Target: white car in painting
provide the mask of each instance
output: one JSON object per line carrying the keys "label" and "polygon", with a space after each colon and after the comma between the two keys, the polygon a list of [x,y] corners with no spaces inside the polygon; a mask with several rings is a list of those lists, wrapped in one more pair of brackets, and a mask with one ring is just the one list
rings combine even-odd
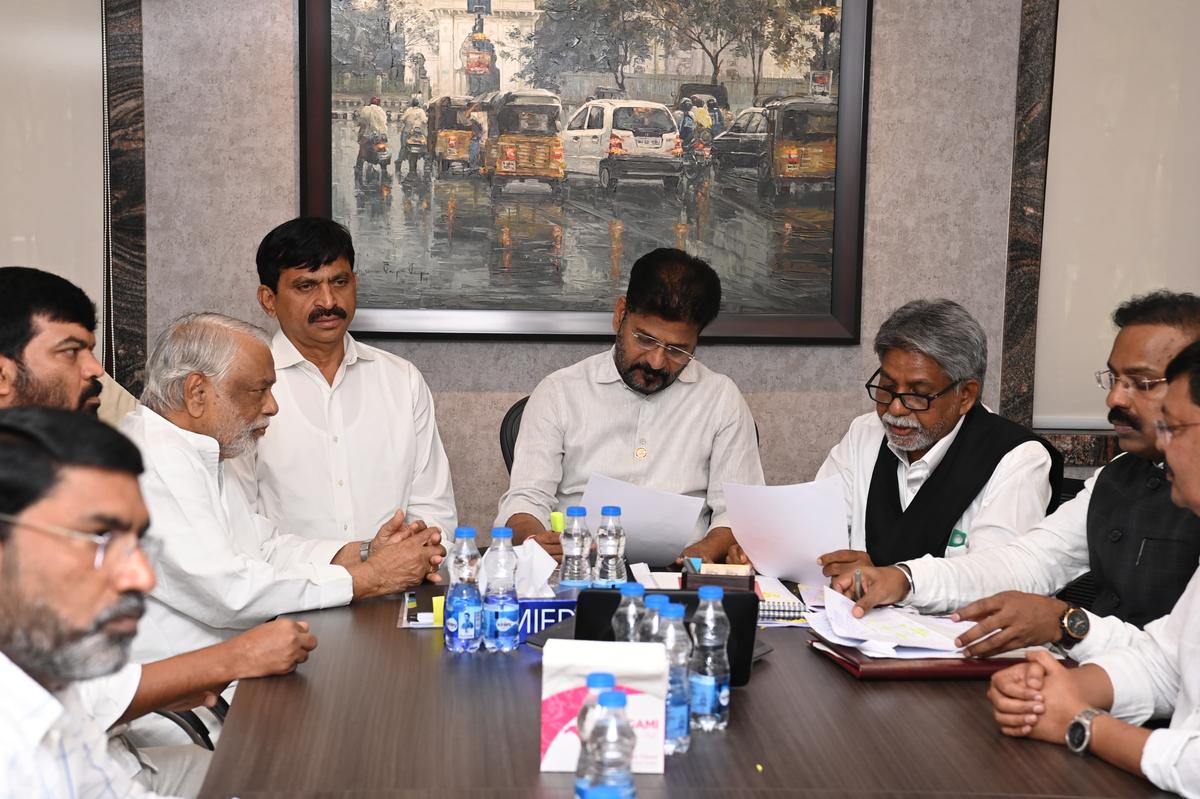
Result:
{"label": "white car in painting", "polygon": [[671,111],[663,104],[636,100],[604,99],[587,102],[574,113],[563,132],[564,158],[569,178],[587,177],[597,180],[602,188],[613,192],[620,181],[635,180],[661,181],[666,189],[673,191],[678,183],[682,167],[682,151],[679,133]]}

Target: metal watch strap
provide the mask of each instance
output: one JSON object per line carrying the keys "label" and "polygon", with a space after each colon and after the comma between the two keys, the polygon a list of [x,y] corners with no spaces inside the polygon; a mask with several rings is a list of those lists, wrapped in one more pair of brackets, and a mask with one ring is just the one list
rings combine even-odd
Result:
{"label": "metal watch strap", "polygon": [[[1089,707],[1079,712],[1069,724],[1066,736],[1066,742],[1069,750],[1081,756],[1088,752],[1092,740],[1092,728],[1094,719],[1098,716],[1109,715],[1104,711]],[[1077,723],[1083,725],[1085,733],[1084,740],[1079,748],[1072,747],[1070,740],[1070,729]]]}
{"label": "metal watch strap", "polygon": [[371,542],[369,539],[365,541],[361,542],[359,552],[361,561],[365,561],[369,558]]}

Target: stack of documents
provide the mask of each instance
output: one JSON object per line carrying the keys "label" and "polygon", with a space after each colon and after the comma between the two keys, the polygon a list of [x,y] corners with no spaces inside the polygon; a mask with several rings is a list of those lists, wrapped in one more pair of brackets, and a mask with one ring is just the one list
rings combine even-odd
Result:
{"label": "stack of documents", "polygon": [[955,622],[944,616],[922,616],[913,612],[887,607],[873,609],[860,619],[851,615],[854,604],[850,599],[827,586],[824,591],[825,612],[810,612],[807,617],[814,631],[829,642],[854,648],[871,657],[911,659],[950,658],[962,658],[963,654],[953,641],[975,625],[971,622]]}

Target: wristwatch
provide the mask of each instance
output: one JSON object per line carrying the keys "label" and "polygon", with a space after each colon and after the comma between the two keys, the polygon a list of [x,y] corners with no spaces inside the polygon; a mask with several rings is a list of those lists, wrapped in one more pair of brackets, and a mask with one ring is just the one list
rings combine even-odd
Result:
{"label": "wristwatch", "polygon": [[1069,723],[1065,736],[1066,745],[1073,752],[1079,755],[1086,753],[1092,739],[1092,724],[1095,717],[1106,714],[1102,711],[1094,708],[1087,708],[1082,711]]}
{"label": "wristwatch", "polygon": [[370,553],[371,540],[367,540],[360,543],[360,560],[366,562]]}
{"label": "wristwatch", "polygon": [[1061,634],[1060,646],[1065,649],[1069,649],[1086,637],[1090,630],[1090,621],[1087,613],[1079,608],[1068,606],[1059,623]]}

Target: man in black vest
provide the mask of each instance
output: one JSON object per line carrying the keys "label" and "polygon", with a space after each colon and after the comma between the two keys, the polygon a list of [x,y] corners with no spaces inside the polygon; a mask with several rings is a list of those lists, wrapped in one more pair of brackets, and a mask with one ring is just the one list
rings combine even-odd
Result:
{"label": "man in black vest", "polygon": [[[1099,385],[1107,391],[1108,415],[1124,452],[1089,478],[1080,494],[1010,545],[947,562],[912,561],[889,568],[863,570],[866,594],[858,603],[857,615],[876,605],[902,601],[925,612],[957,611],[960,618],[979,622],[960,639],[971,655],[984,656],[1028,645],[1054,643],[1069,649],[1074,659],[1083,661],[1127,637],[1126,622],[1140,626],[1171,611],[1200,560],[1200,518],[1172,503],[1155,431],[1166,389],[1165,369],[1172,359],[1200,334],[1200,296],[1161,291],[1132,299],[1115,310],[1113,321],[1119,329],[1106,368],[1096,374]],[[1089,570],[1097,577],[1098,593],[1092,608],[1075,608],[1051,595]],[[844,577],[834,581],[834,587],[846,593],[851,585]]]}
{"label": "man in black vest", "polygon": [[[1062,470],[1061,459],[1054,448],[1022,427],[987,410],[979,400],[986,372],[987,340],[981,325],[960,305],[947,299],[913,301],[894,311],[879,329],[873,344],[881,365],[867,382],[866,390],[876,409],[855,419],[843,439],[833,448],[816,477],[842,480],[848,510],[849,548],[824,555],[821,560],[829,576],[873,564],[886,565],[911,558],[952,556],[1005,544],[1037,522],[1056,505]],[[744,562],[744,553],[734,546],[728,559]]]}

